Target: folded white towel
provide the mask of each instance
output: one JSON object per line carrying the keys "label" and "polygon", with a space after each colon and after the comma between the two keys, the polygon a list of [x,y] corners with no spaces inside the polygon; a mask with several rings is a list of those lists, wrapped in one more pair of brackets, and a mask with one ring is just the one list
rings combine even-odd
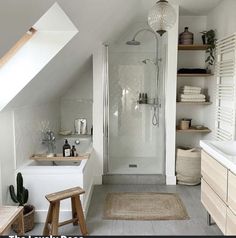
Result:
{"label": "folded white towel", "polygon": [[206,102],[206,99],[180,99],[180,102]]}
{"label": "folded white towel", "polygon": [[184,94],[180,94],[180,97],[184,99],[204,99],[207,97],[205,95],[201,94],[188,94],[190,95]]}
{"label": "folded white towel", "polygon": [[185,90],[200,90],[203,88],[199,87],[187,86],[183,86],[182,89]]}
{"label": "folded white towel", "polygon": [[186,89],[182,89],[181,88],[180,93],[187,94],[200,94],[201,92],[201,90],[194,90]]}

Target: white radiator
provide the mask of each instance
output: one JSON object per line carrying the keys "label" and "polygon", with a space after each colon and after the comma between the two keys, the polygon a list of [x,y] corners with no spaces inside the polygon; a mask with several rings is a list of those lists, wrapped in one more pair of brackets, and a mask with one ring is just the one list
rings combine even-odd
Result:
{"label": "white radiator", "polygon": [[221,140],[226,141],[235,140],[235,136],[236,104],[236,74],[235,70],[236,66],[236,33],[232,35],[224,38],[217,41],[216,46],[216,59],[215,76],[217,81],[216,96],[216,125],[215,136],[217,140]]}

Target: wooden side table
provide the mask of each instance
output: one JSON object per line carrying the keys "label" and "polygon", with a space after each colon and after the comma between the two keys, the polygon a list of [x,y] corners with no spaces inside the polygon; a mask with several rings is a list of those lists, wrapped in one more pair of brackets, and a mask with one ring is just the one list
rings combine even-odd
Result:
{"label": "wooden side table", "polygon": [[7,231],[13,223],[17,220],[18,220],[19,226],[18,234],[16,234],[21,236],[24,235],[24,222],[23,211],[23,207],[9,206],[0,206],[0,235],[3,235],[5,231]]}

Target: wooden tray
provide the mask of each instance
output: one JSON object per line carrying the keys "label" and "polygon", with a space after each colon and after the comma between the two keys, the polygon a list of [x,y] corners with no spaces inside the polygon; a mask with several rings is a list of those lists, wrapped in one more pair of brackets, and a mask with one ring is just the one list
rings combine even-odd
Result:
{"label": "wooden tray", "polygon": [[46,157],[48,156],[41,154],[39,155],[35,154],[37,155],[33,155],[29,158],[32,160],[43,161],[79,161],[84,160],[89,158],[90,154],[85,154],[80,156],[74,157],[63,157],[62,154],[58,154],[57,156],[53,157]]}

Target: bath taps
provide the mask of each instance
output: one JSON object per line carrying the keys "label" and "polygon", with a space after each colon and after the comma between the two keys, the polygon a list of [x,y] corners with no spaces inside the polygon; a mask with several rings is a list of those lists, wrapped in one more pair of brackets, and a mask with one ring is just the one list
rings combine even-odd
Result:
{"label": "bath taps", "polygon": [[44,145],[45,142],[51,142],[56,140],[55,136],[53,131],[49,130],[45,133],[44,132],[44,137],[42,141]]}

